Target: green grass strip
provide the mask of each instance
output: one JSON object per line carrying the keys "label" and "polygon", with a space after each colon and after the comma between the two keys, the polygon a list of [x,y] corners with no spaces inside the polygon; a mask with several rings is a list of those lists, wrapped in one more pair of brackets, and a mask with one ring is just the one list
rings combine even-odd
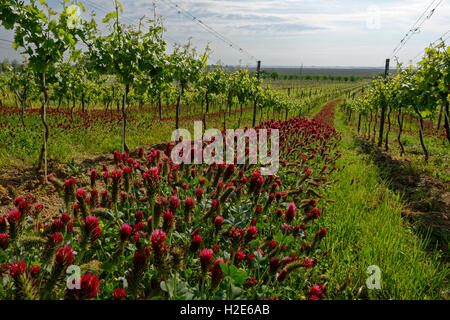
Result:
{"label": "green grass strip", "polygon": [[[449,267],[440,260],[442,253],[425,251],[430,238],[414,235],[412,226],[407,224],[401,216],[402,198],[389,190],[387,182],[379,179],[379,168],[372,163],[368,156],[357,153],[357,146],[349,128],[344,125],[343,118],[336,105],[336,114],[335,127],[344,135],[340,146],[343,156],[338,162],[338,167],[346,166],[332,177],[340,180],[327,191],[326,198],[336,199],[336,203],[330,203],[318,222],[329,231],[324,240],[325,249],[329,251],[323,261],[328,278],[327,295],[331,299],[445,299],[448,294],[448,283]],[[369,276],[367,268],[373,265],[379,266],[381,273],[381,289],[368,289],[366,283]]]}

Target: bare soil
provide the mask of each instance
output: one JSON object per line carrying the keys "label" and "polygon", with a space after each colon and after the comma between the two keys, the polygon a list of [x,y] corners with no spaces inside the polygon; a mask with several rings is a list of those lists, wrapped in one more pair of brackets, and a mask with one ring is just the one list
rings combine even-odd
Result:
{"label": "bare soil", "polygon": [[[41,222],[46,222],[59,215],[59,209],[63,207],[63,201],[55,190],[53,186],[45,180],[43,171],[38,173],[31,167],[19,168],[13,165],[3,168],[0,172],[0,216],[5,216],[10,211],[14,209],[13,198],[8,191],[8,185],[12,185],[20,196],[25,198],[32,195],[36,200],[35,204],[40,203],[44,204],[44,208],[40,216]],[[104,163],[111,169],[114,163],[113,153],[108,154],[83,155],[83,159],[75,159],[75,170],[65,163],[60,163],[56,161],[49,161],[48,166],[48,174],[53,174],[59,179],[63,181],[71,177],[75,177],[77,184],[77,188],[86,187],[90,185],[90,174],[93,168],[98,170]],[[149,147],[144,147],[144,155],[153,147],[158,150],[164,150],[166,144],[160,144]],[[130,152],[129,157],[135,158],[139,154],[137,149]],[[104,188],[103,181],[98,180],[100,189]]]}
{"label": "bare soil", "polygon": [[417,223],[425,231],[431,230],[432,243],[437,242],[438,246],[445,252],[448,252],[448,239],[450,232],[450,183],[434,178],[425,172],[411,170],[406,159],[399,160],[393,159],[392,155],[383,151],[371,142],[360,138],[355,139],[360,148],[360,151],[371,156],[374,162],[380,169],[380,176],[390,182],[390,186],[393,190],[398,192],[403,195],[405,205],[402,211],[402,215]]}

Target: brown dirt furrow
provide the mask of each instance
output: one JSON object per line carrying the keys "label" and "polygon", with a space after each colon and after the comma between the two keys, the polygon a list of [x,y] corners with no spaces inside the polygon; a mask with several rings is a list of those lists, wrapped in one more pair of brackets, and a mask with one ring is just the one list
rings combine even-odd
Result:
{"label": "brown dirt furrow", "polygon": [[450,184],[441,180],[432,177],[424,171],[416,171],[408,169],[408,164],[406,160],[399,160],[393,159],[391,155],[383,151],[372,143],[360,138],[356,138],[360,151],[371,156],[374,162],[380,169],[380,176],[390,182],[391,189],[402,194],[405,204],[401,214],[419,224],[425,230],[431,228],[432,234],[432,240],[438,241],[438,245],[447,253],[448,247],[448,239],[450,232]]}

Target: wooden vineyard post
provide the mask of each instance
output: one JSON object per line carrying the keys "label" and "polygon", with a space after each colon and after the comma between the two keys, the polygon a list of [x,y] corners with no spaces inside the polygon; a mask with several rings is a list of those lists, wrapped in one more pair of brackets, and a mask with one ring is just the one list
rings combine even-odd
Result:
{"label": "wooden vineyard post", "polygon": [[[384,128],[385,116],[387,106],[383,105],[381,108],[380,126],[379,133],[379,137],[378,146],[380,147],[382,146],[383,138],[383,132]],[[387,78],[389,70],[389,67],[390,59],[386,59],[385,69],[384,78],[385,79]]]}
{"label": "wooden vineyard post", "polygon": [[[285,120],[287,120],[288,116],[288,108],[286,108]],[[288,88],[288,98],[290,95],[290,88]]]}
{"label": "wooden vineyard post", "polygon": [[[253,114],[253,119],[252,126],[255,127],[256,121],[257,104],[257,102],[255,98]],[[259,81],[260,77],[260,73],[261,61],[257,61],[257,78]]]}

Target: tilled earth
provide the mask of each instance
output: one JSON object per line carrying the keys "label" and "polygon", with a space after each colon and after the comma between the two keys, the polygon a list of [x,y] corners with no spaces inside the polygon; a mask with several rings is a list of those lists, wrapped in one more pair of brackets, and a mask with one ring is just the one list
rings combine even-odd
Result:
{"label": "tilled earth", "polygon": [[[31,196],[36,199],[35,204],[40,203],[44,204],[44,208],[40,215],[40,221],[45,223],[59,215],[59,209],[63,208],[63,201],[52,185],[45,181],[43,172],[36,173],[31,167],[25,168],[18,168],[14,166],[10,166],[0,171],[0,216],[5,216],[10,211],[14,209],[13,197],[8,191],[8,185],[12,185],[20,196],[25,198]],[[53,174],[59,179],[63,181],[71,177],[75,177],[77,184],[77,188],[86,187],[90,185],[90,174],[93,168],[98,170],[103,163],[112,168],[114,164],[113,153],[109,154],[99,154],[84,158],[84,160],[76,161],[74,166],[53,161],[48,161],[48,174]],[[97,184],[99,191],[105,188],[102,179],[97,179]],[[152,147],[158,150],[164,150],[165,144],[159,144]],[[134,150],[128,156],[136,158],[138,150]],[[144,148],[147,152],[151,147]]]}
{"label": "tilled earth", "polygon": [[390,188],[402,194],[405,204],[402,213],[405,216],[418,223],[426,229],[431,227],[435,234],[439,237],[438,244],[444,252],[448,252],[448,239],[450,232],[450,184],[438,179],[432,177],[423,171],[415,172],[408,170],[406,160],[399,160],[393,159],[389,153],[382,151],[371,143],[362,139],[357,140],[361,148],[361,151],[371,156],[375,163],[380,169],[380,175],[385,179],[390,180]]}

